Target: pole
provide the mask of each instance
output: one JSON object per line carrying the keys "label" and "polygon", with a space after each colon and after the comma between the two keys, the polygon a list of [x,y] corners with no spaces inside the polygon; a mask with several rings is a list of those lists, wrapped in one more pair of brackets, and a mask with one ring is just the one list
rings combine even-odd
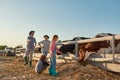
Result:
{"label": "pole", "polygon": [[112,48],[113,59],[113,63],[114,63],[115,55],[115,36],[112,36],[111,46]]}
{"label": "pole", "polygon": [[[78,56],[78,43],[76,41],[75,46],[75,52],[77,58]],[[77,41],[77,40],[78,39],[74,40]]]}

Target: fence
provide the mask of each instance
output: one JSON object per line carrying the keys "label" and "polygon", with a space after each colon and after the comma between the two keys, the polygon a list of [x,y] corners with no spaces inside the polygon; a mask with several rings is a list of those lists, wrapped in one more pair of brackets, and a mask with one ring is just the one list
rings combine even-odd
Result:
{"label": "fence", "polygon": [[114,63],[115,55],[115,43],[114,45],[115,41],[116,40],[120,39],[120,35],[113,35],[115,36],[110,36],[98,38],[88,39],[84,40],[74,41],[63,42],[62,44],[75,44],[75,47],[76,51],[75,49],[76,53],[76,58],[78,54],[78,44],[83,43],[94,42],[101,41],[105,41],[110,40],[111,44],[110,44],[112,48],[113,59],[113,63]]}

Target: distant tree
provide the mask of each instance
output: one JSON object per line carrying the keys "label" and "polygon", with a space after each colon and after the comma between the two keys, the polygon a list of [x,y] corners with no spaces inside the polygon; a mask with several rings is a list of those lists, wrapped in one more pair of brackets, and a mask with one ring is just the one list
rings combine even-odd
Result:
{"label": "distant tree", "polygon": [[0,45],[0,50],[4,50],[7,46],[5,45]]}
{"label": "distant tree", "polygon": [[19,45],[14,48],[15,49],[22,48],[22,45]]}

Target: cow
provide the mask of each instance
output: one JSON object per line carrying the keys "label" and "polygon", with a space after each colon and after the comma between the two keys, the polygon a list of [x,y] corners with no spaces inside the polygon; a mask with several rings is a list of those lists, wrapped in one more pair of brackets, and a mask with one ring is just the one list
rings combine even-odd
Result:
{"label": "cow", "polygon": [[[96,52],[101,48],[106,48],[111,47],[110,42],[111,41],[98,41],[96,42],[91,42],[84,44],[83,43],[80,47],[79,45],[79,62],[83,61],[85,56],[85,53],[88,52]],[[107,36],[112,36],[116,34],[114,34],[106,33],[108,34],[104,33],[101,33],[103,34],[96,35],[95,38],[97,38]],[[119,45],[120,41],[120,40],[115,40],[115,47],[117,47]]]}
{"label": "cow", "polygon": [[[66,45],[63,44],[59,49],[59,51],[63,52],[65,55],[67,52],[74,53],[75,51],[75,44],[64,44]],[[90,38],[82,37],[76,37],[71,40],[61,41],[64,42],[71,41],[75,41],[87,39],[91,39]]]}
{"label": "cow", "polygon": [[84,45],[80,46],[79,53],[79,61],[83,61],[84,57],[85,57],[85,53],[88,52],[96,52],[101,48],[108,48],[110,45],[108,41],[102,41],[98,42],[90,42],[86,44],[82,44]]}

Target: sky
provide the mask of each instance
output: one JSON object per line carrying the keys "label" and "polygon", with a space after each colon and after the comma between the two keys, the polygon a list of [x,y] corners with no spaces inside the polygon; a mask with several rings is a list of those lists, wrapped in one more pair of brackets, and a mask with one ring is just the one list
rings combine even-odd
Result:
{"label": "sky", "polygon": [[55,34],[59,35],[59,39],[62,40],[67,40],[72,39],[75,37],[93,37],[98,33],[113,33],[120,34],[120,0],[0,0],[0,45],[6,45],[14,47],[17,45],[21,45],[25,46],[26,45],[26,41],[29,31],[34,30],[35,32],[35,37],[37,41],[38,42],[42,40],[43,40],[43,35],[47,34],[51,37]]}

